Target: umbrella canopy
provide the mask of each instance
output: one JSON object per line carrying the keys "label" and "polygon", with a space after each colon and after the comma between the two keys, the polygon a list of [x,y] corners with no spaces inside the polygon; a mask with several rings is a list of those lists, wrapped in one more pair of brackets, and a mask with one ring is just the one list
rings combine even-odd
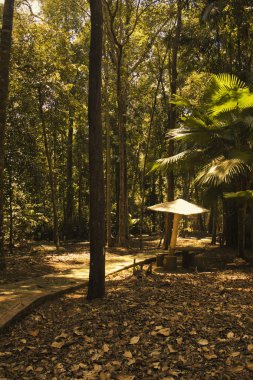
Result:
{"label": "umbrella canopy", "polygon": [[147,208],[153,211],[172,213],[183,215],[191,215],[203,213],[208,212],[208,210],[192,203],[190,203],[182,199],[177,199],[177,200],[154,205]]}

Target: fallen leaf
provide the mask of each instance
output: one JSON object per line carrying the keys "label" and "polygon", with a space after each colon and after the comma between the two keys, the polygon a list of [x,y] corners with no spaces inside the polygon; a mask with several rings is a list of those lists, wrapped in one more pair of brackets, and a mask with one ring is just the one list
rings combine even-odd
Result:
{"label": "fallen leaf", "polygon": [[172,345],[168,345],[168,349],[170,353],[174,353],[178,352],[178,351],[174,349]]}
{"label": "fallen leaf", "polygon": [[33,370],[33,366],[29,366],[26,368],[26,372],[34,371]]}
{"label": "fallen leaf", "polygon": [[213,354],[204,354],[204,357],[208,360],[216,359],[217,357],[217,355]]}
{"label": "fallen leaf", "polygon": [[209,344],[208,340],[204,339],[201,339],[197,341],[199,345],[204,346],[208,345]]}
{"label": "fallen leaf", "polygon": [[244,370],[244,367],[239,365],[234,367],[229,367],[228,370],[230,372],[236,373],[240,372]]}
{"label": "fallen leaf", "polygon": [[100,380],[106,380],[106,374],[104,372],[100,372],[100,375],[99,373]]}
{"label": "fallen leaf", "polygon": [[105,353],[109,352],[110,349],[108,345],[106,344],[103,345],[103,350]]}
{"label": "fallen leaf", "polygon": [[64,341],[62,342],[53,342],[51,345],[51,347],[55,348],[60,349],[64,346],[65,342]]}
{"label": "fallen leaf", "polygon": [[60,338],[66,339],[68,336],[68,334],[64,332],[62,332],[59,336],[55,337],[55,340],[62,339]]}
{"label": "fallen leaf", "polygon": [[80,336],[84,335],[83,334],[83,332],[78,329],[80,328],[74,328],[74,330],[73,330],[75,335]]}
{"label": "fallen leaf", "polygon": [[28,333],[30,336],[37,337],[39,333],[39,330],[32,330],[34,331],[29,331]]}
{"label": "fallen leaf", "polygon": [[164,329],[160,329],[158,332],[158,334],[163,336],[168,337],[170,334],[170,329],[168,328],[162,328]]}
{"label": "fallen leaf", "polygon": [[227,334],[227,338],[230,339],[234,338],[234,333],[232,332],[230,332]]}
{"label": "fallen leaf", "polygon": [[132,337],[130,340],[130,344],[133,345],[138,343],[140,339],[140,337],[138,336],[134,336],[136,337]]}
{"label": "fallen leaf", "polygon": [[231,357],[235,357],[240,356],[240,352],[232,352],[230,355]]}
{"label": "fallen leaf", "polygon": [[183,338],[180,337],[176,339],[178,345],[181,345],[183,341]]}
{"label": "fallen leaf", "polygon": [[250,362],[246,363],[246,365],[247,369],[251,371],[252,373],[253,371],[253,362]]}
{"label": "fallen leaf", "polygon": [[132,359],[132,353],[129,351],[125,351],[123,355],[124,357],[128,359]]}
{"label": "fallen leaf", "polygon": [[253,351],[253,344],[249,344],[247,347],[248,351]]}
{"label": "fallen leaf", "polygon": [[94,369],[96,372],[100,372],[102,370],[102,366],[98,364],[94,364]]}
{"label": "fallen leaf", "polygon": [[80,367],[79,364],[76,364],[72,366],[71,369],[72,372],[76,372],[79,371]]}

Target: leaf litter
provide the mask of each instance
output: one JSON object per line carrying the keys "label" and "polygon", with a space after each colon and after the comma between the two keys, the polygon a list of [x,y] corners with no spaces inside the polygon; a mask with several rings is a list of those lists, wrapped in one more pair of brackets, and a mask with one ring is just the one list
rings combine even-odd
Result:
{"label": "leaf litter", "polygon": [[42,305],[33,313],[16,324],[0,337],[0,379],[14,380],[25,379],[57,380],[74,379],[97,380],[141,380],[166,379],[175,380],[236,379],[253,380],[253,274],[249,272],[235,271],[216,272],[207,274],[157,274],[134,277],[128,270],[111,278],[107,284],[107,296],[102,300],[86,301],[84,291],[78,291]]}

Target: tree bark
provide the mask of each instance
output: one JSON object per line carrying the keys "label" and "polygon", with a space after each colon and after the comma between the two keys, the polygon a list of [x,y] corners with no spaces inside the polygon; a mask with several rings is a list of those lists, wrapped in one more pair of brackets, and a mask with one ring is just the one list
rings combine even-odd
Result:
{"label": "tree bark", "polygon": [[119,177],[119,234],[118,232],[119,245],[123,247],[127,246],[128,234],[128,212],[127,193],[128,195],[127,186],[127,176],[126,153],[126,123],[125,119],[126,111],[126,95],[124,89],[124,84],[125,78],[123,78],[123,72],[124,68],[123,59],[123,49],[120,45],[118,51],[117,74],[117,94],[118,116],[119,143],[119,170],[120,168]]}
{"label": "tree bark", "polygon": [[52,157],[49,146],[47,133],[46,128],[46,124],[45,117],[43,109],[43,98],[42,93],[41,86],[40,84],[38,88],[39,108],[40,116],[42,128],[42,133],[44,141],[44,146],[45,152],[48,168],[49,183],[51,192],[51,196],[53,212],[53,226],[54,232],[53,230],[54,238],[54,243],[57,249],[58,249],[60,245],[59,238],[59,227],[58,216],[57,205],[56,188],[55,177],[53,167]]}
{"label": "tree bark", "polygon": [[112,246],[112,225],[111,221],[112,201],[112,196],[111,185],[112,187],[111,178],[111,132],[109,116],[108,88],[108,83],[109,79],[108,68],[107,54],[105,52],[105,62],[104,66],[105,80],[104,88],[105,104],[105,113],[104,111],[105,118],[104,120],[106,132],[106,234],[107,246],[110,247]]}
{"label": "tree bark", "polygon": [[67,184],[66,201],[66,206],[64,226],[64,231],[65,237],[70,240],[73,236],[72,232],[73,222],[73,166],[73,110],[70,110],[69,115],[68,141],[67,150],[67,171],[66,180]]}
{"label": "tree bark", "polygon": [[[177,79],[178,75],[177,71],[178,53],[181,33],[182,27],[182,0],[177,0],[177,23],[173,46],[172,49],[171,75],[171,79],[170,88],[171,96],[177,94]],[[173,224],[173,215],[167,213],[165,223],[164,247],[167,251],[171,236]],[[174,174],[173,170],[169,170],[167,176],[167,201],[174,201],[174,191],[175,185]],[[169,117],[169,129],[174,129],[176,126],[176,108],[174,104],[170,104]],[[171,156],[174,154],[174,144],[172,140],[169,143],[168,155]]]}
{"label": "tree bark", "polygon": [[0,278],[5,275],[6,271],[6,265],[4,249],[3,214],[4,192],[4,149],[5,139],[6,123],[8,102],[9,80],[10,57],[11,55],[11,41],[13,25],[14,6],[15,0],[5,0],[3,10],[3,20],[1,33],[0,50]]}
{"label": "tree bark", "polygon": [[243,258],[245,257],[245,237],[246,217],[246,200],[242,200],[238,208],[238,257]]}
{"label": "tree bark", "polygon": [[104,211],[105,207],[104,192],[103,163],[102,132],[101,101],[101,94],[102,80],[101,75],[102,55],[103,33],[103,23],[102,4],[101,0],[94,0],[90,1],[91,21],[90,54],[89,59],[89,84],[88,107],[89,133],[89,162],[90,210],[90,272],[87,298],[90,300],[103,297],[105,294],[105,263],[104,240]]}

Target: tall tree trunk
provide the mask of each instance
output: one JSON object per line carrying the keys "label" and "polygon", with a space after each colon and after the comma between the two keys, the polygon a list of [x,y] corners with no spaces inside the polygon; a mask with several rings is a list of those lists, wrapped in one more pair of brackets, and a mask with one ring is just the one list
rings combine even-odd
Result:
{"label": "tall tree trunk", "polygon": [[240,258],[244,258],[245,256],[245,237],[246,217],[246,207],[247,203],[246,200],[241,200],[239,205],[238,208],[238,255]]}
{"label": "tall tree trunk", "polygon": [[126,97],[124,85],[125,85],[124,81],[125,79],[123,73],[124,68],[123,57],[123,48],[119,45],[118,51],[117,74],[117,94],[118,116],[119,143],[119,209],[119,231],[118,233],[119,245],[123,247],[127,246],[128,242],[128,222],[127,185],[127,175],[126,152],[126,122],[125,118],[126,112]]}
{"label": "tall tree trunk", "polygon": [[108,88],[109,75],[108,72],[108,65],[107,56],[105,52],[105,62],[104,66],[105,78],[104,90],[105,102],[105,113],[104,111],[105,118],[104,123],[105,121],[106,135],[106,234],[107,246],[110,247],[112,246],[112,235],[111,220],[112,202],[112,198],[111,185],[112,187],[111,178],[111,132],[109,116]]}
{"label": "tall tree trunk", "polygon": [[11,41],[13,25],[14,6],[15,0],[5,0],[3,10],[3,18],[1,34],[0,49],[0,278],[5,275],[6,271],[6,265],[4,249],[3,215],[4,193],[4,150],[5,138],[6,122],[8,102],[9,78],[10,57],[11,51]]}
{"label": "tall tree trunk", "polygon": [[13,241],[14,243],[13,234],[13,179],[12,168],[11,163],[8,169],[9,185],[9,251],[11,255],[13,252]]}
{"label": "tall tree trunk", "polygon": [[166,54],[163,60],[162,69],[161,67],[160,71],[155,92],[154,97],[154,99],[151,111],[150,121],[149,125],[145,152],[144,157],[144,161],[141,178],[141,200],[140,221],[140,249],[144,248],[143,247],[143,239],[142,235],[143,235],[144,214],[145,192],[145,183],[146,169],[149,150],[149,146],[150,142],[151,132],[153,125],[154,118],[156,109],[157,99],[159,89],[163,74],[164,64],[167,55],[167,51]]}
{"label": "tall tree trunk", "polygon": [[91,300],[95,298],[99,298],[105,296],[105,263],[104,240],[104,211],[105,207],[104,192],[103,163],[102,132],[101,101],[101,92],[102,82],[101,73],[102,57],[103,35],[103,23],[102,4],[101,0],[93,0],[90,2],[91,20],[90,54],[89,59],[89,85],[88,108],[89,130],[89,145],[90,199],[90,270],[87,299]]}
{"label": "tall tree trunk", "polygon": [[[182,0],[177,0],[177,23],[175,35],[172,50],[171,72],[170,75],[171,79],[170,88],[171,96],[177,94],[177,78],[178,76],[177,71],[178,53],[181,33],[182,27]],[[165,226],[164,247],[167,251],[168,248],[173,226],[173,214],[167,214],[166,217]],[[174,201],[174,189],[175,187],[174,174],[173,170],[169,170],[167,176],[167,201]],[[177,117],[175,105],[170,104],[169,119],[169,129],[174,129],[176,126],[176,117]],[[174,145],[173,141],[169,141],[168,155],[171,156],[174,154]]]}
{"label": "tall tree trunk", "polygon": [[70,110],[69,115],[68,141],[67,146],[67,170],[66,183],[67,187],[66,198],[66,207],[64,225],[64,233],[67,239],[71,239],[73,236],[72,232],[73,222],[73,202],[74,204],[73,197],[74,193],[73,188],[73,136],[73,120],[74,115],[73,114],[73,110]]}
{"label": "tall tree trunk", "polygon": [[58,249],[60,245],[59,238],[59,227],[58,218],[57,203],[56,188],[55,177],[53,167],[52,157],[49,146],[47,133],[46,128],[46,124],[45,117],[43,109],[43,98],[42,93],[41,86],[40,84],[38,88],[39,108],[40,116],[42,127],[42,133],[44,142],[44,146],[45,152],[48,168],[49,183],[51,192],[51,196],[53,212],[53,226],[54,232],[53,230],[54,238],[54,243],[57,249]]}

